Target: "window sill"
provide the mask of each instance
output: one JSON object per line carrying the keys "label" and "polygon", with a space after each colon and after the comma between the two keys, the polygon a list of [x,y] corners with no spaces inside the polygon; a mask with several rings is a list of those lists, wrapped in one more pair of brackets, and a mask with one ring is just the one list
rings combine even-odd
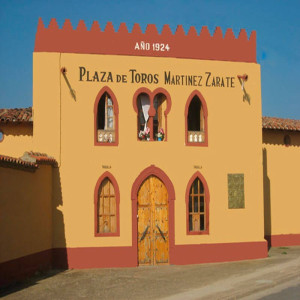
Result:
{"label": "window sill", "polygon": [[207,133],[203,131],[189,131],[187,132],[186,141],[186,146],[190,146],[207,147],[208,145],[207,137],[206,135]]}
{"label": "window sill", "polygon": [[116,141],[115,130],[106,130],[98,129],[97,131],[97,135],[95,138],[95,146],[118,146],[118,142]]}
{"label": "window sill", "polygon": [[204,230],[206,231],[187,231],[187,235],[208,235],[209,234],[209,230]]}
{"label": "window sill", "polygon": [[97,237],[113,237],[120,236],[119,232],[114,232],[116,233],[95,233],[94,236]]}

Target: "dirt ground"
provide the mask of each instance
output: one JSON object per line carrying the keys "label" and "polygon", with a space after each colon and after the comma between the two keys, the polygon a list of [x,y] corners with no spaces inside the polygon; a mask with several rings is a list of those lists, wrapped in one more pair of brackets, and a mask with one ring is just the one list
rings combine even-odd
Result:
{"label": "dirt ground", "polygon": [[39,274],[29,279],[24,282],[0,291],[0,295],[6,299],[80,299],[84,298],[95,299],[159,299],[163,298],[174,299],[237,299],[268,288],[281,284],[286,281],[299,279],[300,285],[300,247],[291,247],[272,248],[269,253],[269,257],[264,259],[235,262],[180,266],[139,267],[135,268],[93,269],[59,271],[53,270],[43,274]]}

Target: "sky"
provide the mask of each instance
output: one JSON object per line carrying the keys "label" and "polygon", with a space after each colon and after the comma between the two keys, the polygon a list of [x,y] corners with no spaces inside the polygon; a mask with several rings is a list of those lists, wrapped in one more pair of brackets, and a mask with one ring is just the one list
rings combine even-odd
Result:
{"label": "sky", "polygon": [[284,118],[300,119],[299,75],[300,69],[300,0],[228,0],[224,1],[210,0],[179,0],[165,1],[161,0],[145,1],[125,0],[121,1],[107,0],[47,0],[0,0],[0,35],[1,39],[0,48],[0,108],[32,107],[32,56],[38,20],[41,16],[46,27],[52,18],[56,18],[61,28],[65,19],[70,19],[74,29],[82,18],[89,29],[94,20],[98,21],[101,28],[105,28],[106,22],[111,21],[117,30],[121,22],[125,22],[130,31],[134,23],[139,23],[144,32],[148,24],[155,24],[160,32],[164,24],[169,24],[174,34],[177,25],[183,25],[186,34],[190,26],[195,26],[199,33],[203,25],[208,27],[212,35],[216,26],[220,26],[224,35],[227,28],[232,28],[237,37],[241,28],[245,28],[249,37],[252,30],[257,32],[257,61],[261,66],[262,106],[263,115]]}

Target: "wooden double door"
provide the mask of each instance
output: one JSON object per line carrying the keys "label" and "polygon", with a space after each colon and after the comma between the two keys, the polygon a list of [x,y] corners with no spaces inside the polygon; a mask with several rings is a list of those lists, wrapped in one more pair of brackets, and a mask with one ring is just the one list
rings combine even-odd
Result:
{"label": "wooden double door", "polygon": [[149,176],[142,184],[138,193],[138,259],[139,265],[148,265],[169,264],[169,236],[168,207],[168,193],[165,186],[161,180],[154,176]]}

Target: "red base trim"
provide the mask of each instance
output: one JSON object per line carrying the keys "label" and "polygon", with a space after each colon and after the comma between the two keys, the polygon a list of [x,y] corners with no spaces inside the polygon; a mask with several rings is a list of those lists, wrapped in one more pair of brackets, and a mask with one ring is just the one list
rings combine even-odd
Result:
{"label": "red base trim", "polygon": [[[66,269],[101,268],[124,267],[137,267],[137,252],[135,247],[85,247],[83,248],[61,248],[44,251],[6,262],[0,264],[0,286],[4,286],[23,279],[34,274],[37,271],[46,270],[52,268]],[[249,259],[255,259],[267,257],[268,253],[267,244],[266,240],[261,242],[230,243],[222,244],[182,245],[177,245],[170,250],[170,264],[179,265],[219,262],[234,261]]]}
{"label": "red base trim", "polygon": [[268,241],[268,245],[271,247],[290,246],[296,246],[300,245],[300,234],[283,234],[281,235],[275,235],[267,236],[264,238]]}
{"label": "red base trim", "polygon": [[171,264],[181,265],[190,264],[210,263],[217,262],[223,262],[243,260],[263,258],[267,257],[268,253],[267,242],[263,241],[261,242],[255,242],[233,243],[210,244],[190,245],[181,245],[175,246],[174,256],[172,260],[171,259]]}
{"label": "red base trim", "polygon": [[80,269],[87,268],[101,268],[124,267],[137,267],[137,259],[134,252],[132,247],[83,247],[81,248],[53,249],[53,267],[58,268]]}
{"label": "red base trim", "polygon": [[28,277],[33,275],[37,271],[42,271],[47,270],[51,268],[52,254],[51,250],[44,251],[29,255],[9,261],[0,264],[0,287],[8,285],[15,282],[23,280]]}
{"label": "red base trim", "polygon": [[[263,241],[261,242],[229,243],[215,244],[187,245],[176,245],[170,254],[170,264],[179,265],[207,263],[233,261],[263,258],[267,257],[268,253],[267,242]],[[56,267],[66,267],[63,263],[63,252],[67,253],[67,262],[68,268],[85,268],[136,267],[137,265],[136,249],[133,247],[99,247],[95,248],[69,248],[65,251],[65,249],[54,249],[54,256],[56,252],[56,255],[53,259]]]}

